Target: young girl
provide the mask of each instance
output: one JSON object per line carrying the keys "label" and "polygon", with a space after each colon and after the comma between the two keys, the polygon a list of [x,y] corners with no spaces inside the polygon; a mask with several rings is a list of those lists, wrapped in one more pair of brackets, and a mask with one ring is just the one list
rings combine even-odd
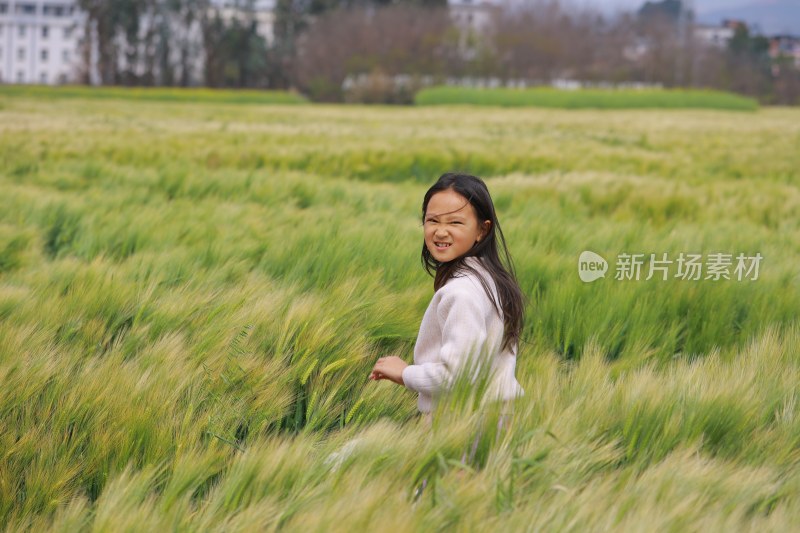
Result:
{"label": "young girl", "polygon": [[[525,394],[515,377],[517,347],[524,319],[524,297],[515,278],[511,261],[488,189],[482,180],[471,175],[447,173],[443,175],[426,193],[422,206],[424,237],[422,260],[427,272],[434,277],[434,295],[423,317],[414,351],[414,364],[410,365],[398,356],[381,357],[376,363],[369,377],[373,380],[387,379],[418,393],[418,409],[428,420],[438,395],[448,388],[458,374],[488,358],[491,376],[487,393],[493,400],[511,400]],[[501,245],[507,266],[501,262],[498,250]]]}

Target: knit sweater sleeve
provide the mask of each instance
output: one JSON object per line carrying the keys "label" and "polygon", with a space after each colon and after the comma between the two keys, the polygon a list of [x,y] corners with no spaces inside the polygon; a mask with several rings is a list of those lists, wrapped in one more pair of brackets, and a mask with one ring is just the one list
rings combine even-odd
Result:
{"label": "knit sweater sleeve", "polygon": [[407,366],[402,373],[403,382],[407,388],[419,392],[436,395],[449,386],[454,378],[468,366],[472,367],[476,362],[475,357],[485,346],[487,335],[483,308],[475,292],[460,286],[447,286],[436,309],[436,316],[442,331],[442,343],[439,355],[439,361]]}

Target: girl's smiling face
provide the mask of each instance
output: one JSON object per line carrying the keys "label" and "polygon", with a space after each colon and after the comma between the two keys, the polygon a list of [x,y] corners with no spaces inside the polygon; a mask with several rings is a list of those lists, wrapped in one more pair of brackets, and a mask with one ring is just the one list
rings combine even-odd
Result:
{"label": "girl's smiling face", "polygon": [[435,260],[441,263],[451,261],[461,256],[470,250],[475,243],[481,240],[487,233],[492,221],[487,220],[480,224],[473,207],[465,197],[452,189],[446,189],[431,196],[427,206],[424,222],[424,237],[426,246]]}

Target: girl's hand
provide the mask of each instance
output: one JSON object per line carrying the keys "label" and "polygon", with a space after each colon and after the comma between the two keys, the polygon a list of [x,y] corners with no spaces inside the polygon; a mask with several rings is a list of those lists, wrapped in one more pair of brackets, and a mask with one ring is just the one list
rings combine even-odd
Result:
{"label": "girl's hand", "polygon": [[387,379],[393,382],[404,386],[404,383],[402,379],[402,371],[409,365],[399,357],[395,356],[386,356],[378,359],[368,379],[374,380]]}

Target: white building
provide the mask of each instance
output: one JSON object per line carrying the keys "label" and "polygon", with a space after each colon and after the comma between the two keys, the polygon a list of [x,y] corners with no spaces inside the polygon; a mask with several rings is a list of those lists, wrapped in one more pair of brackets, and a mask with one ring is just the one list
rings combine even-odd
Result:
{"label": "white building", "polygon": [[770,38],[769,56],[774,60],[783,57],[793,59],[795,67],[800,68],[800,37],[789,35],[777,35]]}
{"label": "white building", "polygon": [[483,36],[490,31],[495,21],[494,18],[500,8],[500,0],[448,0],[448,9],[450,18],[455,26],[460,29],[460,37],[459,46],[461,55],[465,59],[473,59],[477,53],[477,46]]}
{"label": "white building", "polygon": [[450,16],[454,24],[464,31],[480,34],[486,31],[491,27],[493,20],[493,13],[497,11],[499,4],[497,0],[449,0],[448,5]]}
{"label": "white building", "polygon": [[[0,0],[0,83],[37,84],[59,84],[80,82],[80,71],[87,70],[91,84],[100,83],[96,35],[88,35],[90,65],[84,65],[81,50],[86,34],[86,14],[78,8],[76,0]],[[254,19],[259,34],[269,43],[273,38],[274,0],[210,0],[212,17],[217,11],[226,22],[236,19],[244,23]],[[191,57],[202,58],[188,66],[191,83],[198,83],[203,68],[202,49],[202,35],[197,21],[189,28],[183,28],[179,17],[171,18],[170,23],[180,27],[174,34],[178,47],[170,50],[170,59],[177,62],[181,52],[188,51]],[[121,67],[140,74],[145,68],[143,64],[128,65],[123,51],[125,43],[118,38]],[[140,33],[142,37],[156,21],[145,15],[141,21]],[[140,58],[145,57],[142,49]]]}
{"label": "white building", "polygon": [[72,82],[76,81],[80,57],[78,50],[78,43],[83,27],[83,17],[77,8],[75,0],[0,0],[0,83],[51,84]]}
{"label": "white building", "polygon": [[735,33],[734,27],[723,26],[695,25],[693,29],[695,39],[706,45],[718,48],[726,48],[729,42],[733,37]]}

